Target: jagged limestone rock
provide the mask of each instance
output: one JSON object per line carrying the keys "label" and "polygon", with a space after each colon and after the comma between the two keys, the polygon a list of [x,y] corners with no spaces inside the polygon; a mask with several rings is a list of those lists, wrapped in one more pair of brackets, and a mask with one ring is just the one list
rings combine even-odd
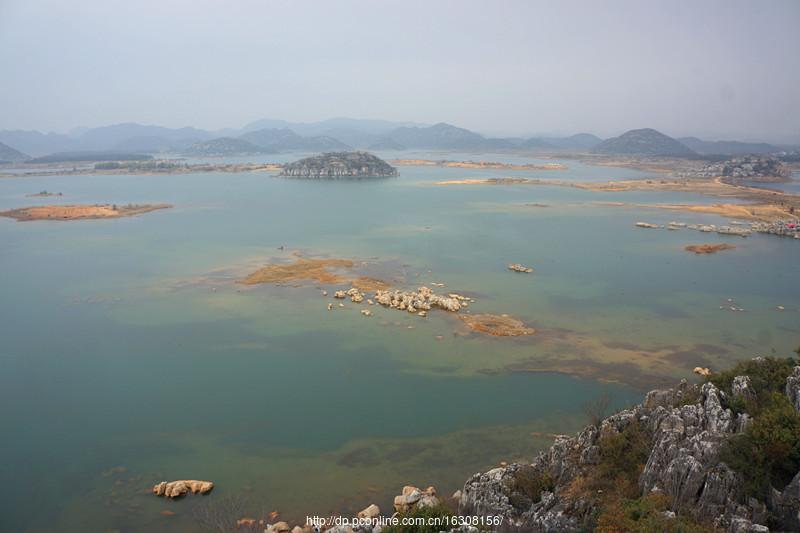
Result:
{"label": "jagged limestone rock", "polygon": [[796,409],[800,410],[800,365],[793,368],[793,372],[787,379],[785,390],[787,396]]}

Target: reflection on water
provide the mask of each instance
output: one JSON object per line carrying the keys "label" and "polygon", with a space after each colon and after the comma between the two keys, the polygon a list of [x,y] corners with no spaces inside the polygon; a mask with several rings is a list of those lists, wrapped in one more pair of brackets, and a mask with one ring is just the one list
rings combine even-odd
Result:
{"label": "reflection on water", "polygon": [[[689,231],[655,232],[634,228],[634,221],[720,221],[714,216],[595,206],[596,200],[638,203],[698,201],[697,196],[674,193],[597,193],[548,186],[434,187],[433,181],[507,175],[569,179],[626,179],[643,175],[630,170],[586,167],[568,160],[568,171],[515,171],[401,167],[401,177],[392,180],[318,182],[276,179],[262,173],[147,176],[86,176],[4,179],[0,185],[0,209],[36,203],[169,202],[176,208],[131,219],[61,223],[0,221],[2,284],[0,375],[1,464],[0,519],[1,530],[119,531],[193,530],[192,509],[228,495],[243,498],[254,514],[265,507],[298,519],[310,512],[351,511],[374,501],[385,507],[403,484],[434,485],[451,492],[470,474],[504,460],[529,458],[552,439],[541,434],[575,431],[584,421],[582,403],[609,389],[620,406],[638,400],[641,389],[689,376],[693,365],[718,367],[772,349],[785,354],[798,343],[800,292],[788,267],[800,261],[798,243],[762,235],[736,240],[737,248],[726,255],[698,256],[682,251],[683,245],[731,239]],[[237,286],[230,279],[269,261],[288,259],[292,251],[366,262],[371,274],[405,286],[445,283],[441,290],[472,294],[474,312],[509,313],[539,331],[531,338],[501,339],[466,333],[452,316],[434,312],[426,319],[379,308],[372,317],[362,317],[354,304],[330,312],[318,287]],[[145,492],[156,481],[183,478],[212,479],[218,484],[211,496],[167,503]],[[505,268],[512,261],[535,267],[533,275],[515,275]],[[24,198],[42,189],[64,192],[60,198]],[[401,154],[432,159],[470,159],[470,155]],[[726,310],[730,298],[745,312]]]}

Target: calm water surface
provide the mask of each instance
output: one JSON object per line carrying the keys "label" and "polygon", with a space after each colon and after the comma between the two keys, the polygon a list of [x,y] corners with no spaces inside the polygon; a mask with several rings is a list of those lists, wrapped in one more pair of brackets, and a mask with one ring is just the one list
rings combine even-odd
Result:
{"label": "calm water surface", "polygon": [[[599,193],[555,187],[511,186],[435,186],[434,181],[511,175],[574,180],[632,179],[644,174],[565,161],[570,170],[537,172],[400,167],[400,178],[369,181],[301,181],[277,179],[265,173],[156,176],[54,176],[0,180],[0,210],[38,203],[173,203],[175,208],[124,220],[19,223],[1,218],[0,395],[0,531],[197,531],[197,509],[235,497],[246,515],[275,510],[291,521],[312,513],[354,512],[374,501],[386,509],[403,484],[436,485],[449,494],[471,473],[507,460],[528,459],[552,440],[543,434],[576,431],[585,421],[582,404],[608,390],[619,407],[639,400],[643,388],[689,376],[697,364],[719,368],[743,358],[774,351],[785,356],[800,343],[800,293],[794,268],[800,260],[800,242],[760,235],[742,239],[693,232],[637,229],[634,221],[724,222],[719,217],[600,205],[596,202],[665,203],[711,201],[700,196],[671,193]],[[288,261],[296,249],[309,256],[351,258],[366,272],[407,288],[434,282],[475,297],[472,312],[510,313],[539,331],[527,339],[490,338],[467,333],[454,317],[434,312],[425,320],[382,308],[366,319],[353,306],[329,312],[318,287],[243,287],[231,281],[269,261]],[[218,484],[211,496],[168,502],[146,493],[156,481],[183,478],[211,479]],[[685,244],[734,241],[738,249],[708,257],[684,253]],[[505,269],[510,261],[535,267],[534,275],[515,275]],[[545,368],[575,373],[575,362],[585,363],[581,377],[530,371]],[[468,159],[476,156],[414,153],[402,157]],[[65,193],[58,198],[25,198],[42,189]],[[532,161],[500,155],[481,159]],[[728,299],[746,311],[732,313]]]}

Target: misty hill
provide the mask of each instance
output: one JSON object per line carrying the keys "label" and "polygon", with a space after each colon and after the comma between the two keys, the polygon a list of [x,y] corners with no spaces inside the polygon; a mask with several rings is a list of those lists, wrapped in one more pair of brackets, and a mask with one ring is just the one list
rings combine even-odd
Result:
{"label": "misty hill", "polygon": [[24,161],[31,158],[29,156],[1,142],[0,143],[0,162],[19,162]]}
{"label": "misty hill", "polygon": [[347,130],[360,132],[373,135],[382,135],[401,127],[426,126],[422,124],[411,122],[401,122],[367,119],[356,119],[339,117],[315,122],[302,123],[271,119],[264,119],[255,121],[245,125],[242,132],[247,132],[262,129],[290,129],[300,135],[306,136],[323,135],[328,135],[331,130]]}
{"label": "misty hill", "polygon": [[269,150],[255,145],[243,139],[223,137],[219,138],[195,143],[183,151],[184,154],[198,156],[224,156],[254,154],[269,152]]}
{"label": "misty hill", "polygon": [[79,143],[75,140],[65,135],[53,133],[42,133],[37,131],[19,130],[4,130],[0,132],[0,142],[13,147],[18,150],[35,157],[56,152],[64,152],[81,149]]}
{"label": "misty hill", "polygon": [[766,143],[751,142],[731,141],[705,141],[695,137],[686,137],[677,139],[683,144],[698,153],[706,155],[732,155],[755,154],[773,154],[783,151],[779,147]]}
{"label": "misty hill", "polygon": [[396,151],[405,150],[408,148],[403,145],[391,139],[384,139],[372,144],[367,148],[370,150],[391,150]]}
{"label": "misty hill", "polygon": [[328,136],[322,136],[304,137],[287,128],[279,129],[264,129],[253,131],[243,134],[239,138],[262,148],[274,151],[336,151],[348,150],[352,148],[341,141]]}
{"label": "misty hill", "polygon": [[594,153],[607,154],[636,155],[671,156],[692,156],[697,154],[676,140],[651,128],[643,128],[629,131],[617,137],[605,140],[593,148]]}
{"label": "misty hill", "polygon": [[143,125],[135,123],[122,123],[115,125],[93,128],[84,131],[78,138],[80,144],[96,150],[108,149],[115,147],[127,149],[126,143],[133,139],[149,138],[154,139],[160,139],[171,142],[184,142],[188,140],[197,141],[211,139],[212,133],[192,127],[177,128],[176,129],[152,125]]}
{"label": "misty hill", "polygon": [[537,138],[531,138],[524,141],[518,145],[518,148],[522,150],[550,149],[554,148],[554,145],[544,140]]}
{"label": "misty hill", "polygon": [[488,146],[487,139],[480,135],[471,131],[444,123],[440,123],[429,127],[403,127],[395,129],[379,141],[383,143],[388,142],[404,146],[408,148],[441,149],[445,150],[460,149],[476,149]]}
{"label": "misty hill", "polygon": [[372,177],[386,177],[397,176],[397,170],[381,159],[367,152],[338,152],[336,153],[327,153],[302,159],[284,166],[280,176],[290,177],[309,178]]}
{"label": "misty hill", "polygon": [[565,137],[544,137],[541,139],[554,147],[562,149],[587,150],[591,150],[592,149],[604,140],[592,134],[586,133],[579,133],[577,134]]}

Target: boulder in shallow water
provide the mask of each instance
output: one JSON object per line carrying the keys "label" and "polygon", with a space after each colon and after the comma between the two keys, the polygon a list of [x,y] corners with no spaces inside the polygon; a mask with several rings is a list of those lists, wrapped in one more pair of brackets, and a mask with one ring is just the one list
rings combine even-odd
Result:
{"label": "boulder in shallow water", "polygon": [[163,481],[153,486],[153,493],[156,495],[171,498],[178,498],[184,496],[190,491],[194,494],[205,494],[209,492],[215,487],[212,481],[188,480],[177,480],[169,482]]}

